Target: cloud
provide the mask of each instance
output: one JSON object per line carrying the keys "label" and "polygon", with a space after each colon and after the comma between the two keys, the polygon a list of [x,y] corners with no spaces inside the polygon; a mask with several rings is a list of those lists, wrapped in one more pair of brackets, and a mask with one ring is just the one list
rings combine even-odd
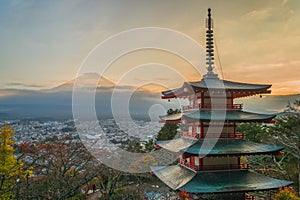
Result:
{"label": "cloud", "polygon": [[18,82],[12,82],[5,84],[10,87],[18,87],[33,88],[41,88],[45,87],[44,85],[36,84],[30,84]]}
{"label": "cloud", "polygon": [[282,59],[273,60],[273,62],[270,62],[246,64],[241,62],[234,65],[229,69],[224,71],[225,79],[229,79],[237,81],[247,82],[254,83],[260,83],[273,84],[272,88],[273,94],[285,94],[300,93],[299,83],[300,71],[294,69],[298,69],[300,64],[300,60],[291,60],[282,58]]}
{"label": "cloud", "polygon": [[18,92],[9,90],[0,90],[0,98],[5,97],[11,96],[15,96],[19,93]]}
{"label": "cloud", "polygon": [[18,96],[23,97],[28,96],[32,97],[37,94],[41,92],[40,91],[27,89],[0,89],[0,99],[2,98]]}
{"label": "cloud", "polygon": [[256,10],[246,13],[243,17],[244,19],[249,20],[262,20],[267,18],[271,15],[272,9],[270,8],[264,8],[266,9]]}
{"label": "cloud", "polygon": [[274,90],[273,89],[274,93],[279,94],[299,94],[300,92],[300,80],[294,80],[292,81],[288,81],[279,83],[275,83],[274,86],[275,89]]}

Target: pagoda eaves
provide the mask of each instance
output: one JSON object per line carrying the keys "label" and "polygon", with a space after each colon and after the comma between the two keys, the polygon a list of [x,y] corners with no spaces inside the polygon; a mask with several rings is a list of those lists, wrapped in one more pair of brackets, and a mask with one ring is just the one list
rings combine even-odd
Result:
{"label": "pagoda eaves", "polygon": [[259,191],[277,189],[283,186],[288,186],[292,184],[292,182],[270,178],[260,174],[246,170],[231,170],[217,171],[195,172],[191,171],[180,165],[175,165],[171,166],[151,167],[151,169],[156,175],[159,178],[171,188],[174,190],[183,190],[190,193],[202,194],[209,193],[216,193],[239,192],[244,192]]}
{"label": "pagoda eaves", "polygon": [[[192,140],[185,138],[178,138],[173,140],[161,141],[157,141],[156,144],[161,147],[170,151],[175,152],[180,152],[187,153],[195,155],[220,156],[229,156],[244,155],[242,156],[251,155],[260,155],[276,154],[285,148],[282,146],[278,146],[256,143],[252,142],[241,139],[220,139],[217,141],[208,139],[204,140]],[[203,143],[206,142],[208,147],[213,146],[212,150],[204,147]]]}
{"label": "pagoda eaves", "polygon": [[[271,92],[272,91],[268,90],[272,85],[268,84],[256,84],[236,82],[225,80],[224,80],[217,78],[204,78],[200,81],[196,82],[185,82],[181,88],[165,91],[162,92],[162,99],[177,98],[184,98],[192,94],[210,91],[213,90],[225,91],[233,94],[233,98],[237,98],[250,96],[260,94],[267,94]],[[193,91],[190,90],[193,89]]]}
{"label": "pagoda eaves", "polygon": [[197,121],[201,120],[202,121],[211,121],[242,122],[267,122],[277,116],[274,114],[264,114],[248,112],[240,110],[228,110],[224,111],[220,110],[198,110],[198,111],[182,113],[174,114],[172,115],[160,116],[162,122],[168,122],[166,123],[173,121],[180,122],[180,121],[185,119],[188,121]]}

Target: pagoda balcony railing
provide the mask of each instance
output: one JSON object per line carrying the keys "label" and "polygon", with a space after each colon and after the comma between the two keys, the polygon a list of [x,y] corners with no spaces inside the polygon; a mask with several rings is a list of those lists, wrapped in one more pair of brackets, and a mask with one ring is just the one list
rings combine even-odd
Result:
{"label": "pagoda balcony railing", "polygon": [[255,196],[251,194],[247,193],[245,195],[245,200],[255,200]]}
{"label": "pagoda balcony railing", "polygon": [[232,107],[232,109],[240,109],[238,110],[243,109],[243,104],[233,104]]}
{"label": "pagoda balcony railing", "polygon": [[220,170],[242,169],[249,169],[249,164],[245,163],[236,164],[222,165],[210,165],[198,166],[192,163],[186,162],[183,160],[181,160],[180,163],[182,165],[196,171],[209,171]]}
{"label": "pagoda balcony railing", "polygon": [[245,134],[240,132],[236,132],[234,133],[235,137],[235,138],[240,139],[244,139],[245,138]]}
{"label": "pagoda balcony railing", "polygon": [[251,166],[247,163],[240,163],[240,169],[249,169],[250,167]]}
{"label": "pagoda balcony railing", "polygon": [[194,165],[196,164],[185,162],[183,159],[182,161],[181,159],[180,164],[193,170],[198,171],[200,170],[200,166]]}
{"label": "pagoda balcony railing", "polygon": [[197,104],[195,105],[187,105],[182,107],[183,112],[184,111],[188,111],[197,110],[201,108],[201,104]]}
{"label": "pagoda balcony railing", "polygon": [[[236,132],[234,133],[225,133],[219,134],[215,133],[217,134],[210,133],[210,134],[205,136],[205,138],[209,138],[213,139],[218,138],[227,139],[225,138],[236,139],[243,139],[245,138],[245,134],[240,132]],[[199,138],[200,133],[190,133],[187,131],[181,131],[181,136],[184,137],[196,139],[204,139],[204,136],[203,138]]]}
{"label": "pagoda balcony railing", "polygon": [[199,139],[198,135],[200,135],[195,133],[190,133],[187,131],[181,131],[181,136],[188,138]]}
{"label": "pagoda balcony railing", "polygon": [[224,108],[232,110],[241,110],[243,108],[243,104],[232,104],[222,105],[218,104],[214,105],[209,104],[207,105],[196,104],[194,105],[187,105],[182,107],[182,110],[185,111],[191,111],[201,109],[224,109]]}

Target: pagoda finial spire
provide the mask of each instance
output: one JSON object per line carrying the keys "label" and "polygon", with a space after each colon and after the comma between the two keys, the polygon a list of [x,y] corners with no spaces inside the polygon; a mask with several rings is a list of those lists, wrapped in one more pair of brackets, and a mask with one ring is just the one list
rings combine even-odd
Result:
{"label": "pagoda finial spire", "polygon": [[208,12],[208,17],[206,20],[206,29],[207,27],[206,34],[206,62],[207,74],[203,77],[208,78],[217,78],[217,74],[214,74],[213,70],[214,68],[214,56],[213,35],[213,20],[211,17],[211,10],[209,7]]}
{"label": "pagoda finial spire", "polygon": [[207,23],[207,27],[210,31],[212,29],[212,25],[211,12],[211,8],[208,8],[208,14]]}

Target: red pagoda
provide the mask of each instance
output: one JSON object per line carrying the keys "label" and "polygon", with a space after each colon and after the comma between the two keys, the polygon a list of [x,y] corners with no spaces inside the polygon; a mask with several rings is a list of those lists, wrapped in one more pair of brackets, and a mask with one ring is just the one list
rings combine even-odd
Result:
{"label": "red pagoda", "polygon": [[182,112],[177,114],[170,115],[162,117],[162,121],[166,123],[180,123],[180,137],[169,141],[157,141],[155,145],[173,152],[179,152],[178,162],[176,165],[166,166],[151,167],[152,172],[162,181],[172,189],[179,192],[189,192],[194,199],[201,199],[201,196],[214,195],[218,195],[217,199],[245,199],[248,194],[259,191],[267,191],[275,190],[282,187],[291,185],[293,182],[271,178],[249,170],[249,164],[241,162],[241,156],[270,155],[278,155],[283,148],[282,146],[275,146],[251,142],[244,139],[244,134],[236,131],[237,123],[269,123],[276,115],[254,113],[243,111],[242,104],[235,104],[233,99],[249,96],[270,93],[269,89],[272,85],[258,84],[252,84],[222,80],[213,72],[214,66],[214,48],[212,24],[210,9],[208,9],[208,18],[206,22],[206,56],[207,74],[204,75],[201,81],[195,82],[185,82],[182,87],[172,90],[162,92],[162,99],[181,98],[188,100],[189,104],[182,107]]}

